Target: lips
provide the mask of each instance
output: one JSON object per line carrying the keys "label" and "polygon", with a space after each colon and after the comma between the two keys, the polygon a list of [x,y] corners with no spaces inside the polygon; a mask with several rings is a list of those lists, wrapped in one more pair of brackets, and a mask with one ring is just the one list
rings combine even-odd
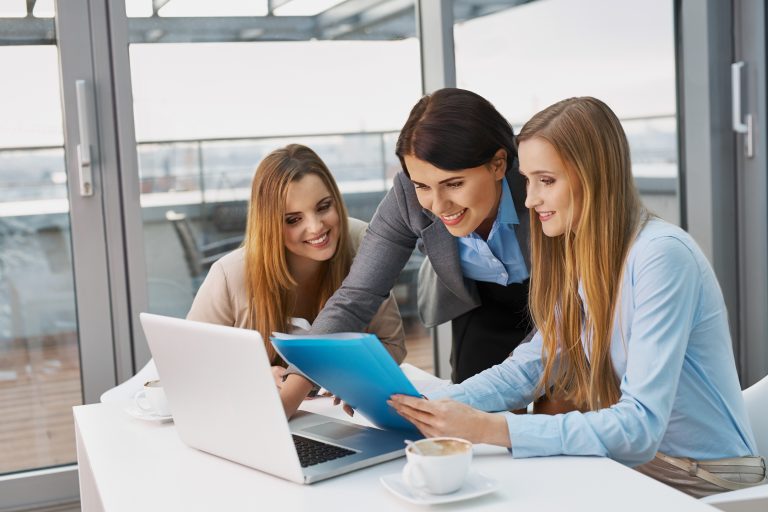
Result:
{"label": "lips", "polygon": [[467,207],[457,212],[447,215],[441,215],[440,217],[444,224],[449,225],[455,225],[459,223],[463,218],[463,217],[467,211]]}
{"label": "lips", "polygon": [[550,211],[542,212],[537,211],[537,213],[541,222],[544,222],[552,218],[552,217],[555,213],[554,211]]}
{"label": "lips", "polygon": [[315,248],[323,248],[329,243],[330,239],[329,234],[330,230],[324,233],[318,237],[310,240],[306,240],[305,243]]}

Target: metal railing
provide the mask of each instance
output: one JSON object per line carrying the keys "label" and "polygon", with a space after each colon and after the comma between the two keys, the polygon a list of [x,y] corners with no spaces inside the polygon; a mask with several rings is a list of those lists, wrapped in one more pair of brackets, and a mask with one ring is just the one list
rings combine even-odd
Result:
{"label": "metal railing", "polygon": [[[357,192],[386,191],[391,179],[399,169],[399,163],[393,154],[397,131],[361,132],[183,140],[142,141],[137,144],[142,207],[206,204],[247,200],[253,171],[260,160],[273,149],[292,142],[304,143],[317,151],[333,172],[343,191],[350,194]],[[62,146],[0,148],[0,217],[68,212],[64,151]],[[623,119],[632,150],[637,182],[641,193],[671,195],[677,191],[677,141],[674,115],[632,117]]]}

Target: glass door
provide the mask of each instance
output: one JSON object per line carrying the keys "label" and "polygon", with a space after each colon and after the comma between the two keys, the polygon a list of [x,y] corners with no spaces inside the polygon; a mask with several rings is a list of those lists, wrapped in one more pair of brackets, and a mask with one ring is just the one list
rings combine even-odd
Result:
{"label": "glass door", "polygon": [[0,85],[0,156],[0,355],[0,409],[4,418],[0,426],[0,473],[70,463],[75,461],[71,407],[82,403],[82,396],[68,198],[59,89],[57,48],[52,43],[26,46],[0,46],[0,65],[6,77]]}
{"label": "glass door", "polygon": [[[77,145],[81,143],[75,82],[80,79],[92,89],[90,50],[75,39],[88,36],[88,13],[85,2],[67,2],[66,19],[57,19],[53,3],[20,1],[0,2],[0,108],[0,299],[0,455],[0,509],[34,505],[25,489],[38,484],[34,499],[37,503],[77,500],[76,458],[72,407],[97,399],[100,392],[114,384],[113,360],[99,175],[97,136],[88,144],[92,154],[92,188],[82,195],[77,165]],[[81,96],[80,111],[91,117],[95,112],[90,91]],[[64,44],[64,31],[75,37]]]}

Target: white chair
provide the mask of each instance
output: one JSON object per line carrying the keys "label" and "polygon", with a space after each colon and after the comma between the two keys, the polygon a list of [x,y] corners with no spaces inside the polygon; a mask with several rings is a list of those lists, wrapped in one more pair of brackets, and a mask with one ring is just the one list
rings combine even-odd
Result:
{"label": "white chair", "polygon": [[[761,380],[743,391],[743,395],[749,419],[755,438],[759,454],[768,460],[768,375]],[[704,498],[700,500],[726,512],[765,512],[768,508],[768,484],[745,489],[722,493]]]}
{"label": "white chair", "polygon": [[743,391],[743,395],[752,429],[755,437],[759,454],[768,460],[768,375],[761,380]]}
{"label": "white chair", "polygon": [[107,402],[112,402],[122,400],[131,400],[147,381],[157,380],[159,378],[157,369],[153,359],[149,359],[151,360],[138,372],[135,375],[119,385],[106,391],[101,395],[100,400],[102,403]]}

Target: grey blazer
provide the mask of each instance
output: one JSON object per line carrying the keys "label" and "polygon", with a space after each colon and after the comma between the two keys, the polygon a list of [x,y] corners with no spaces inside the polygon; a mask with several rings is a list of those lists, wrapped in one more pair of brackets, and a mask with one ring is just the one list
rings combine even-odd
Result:
{"label": "grey blazer", "polygon": [[[456,240],[436,216],[421,207],[417,199],[414,186],[404,172],[399,172],[394,179],[393,186],[380,204],[369,225],[347,278],[319,314],[313,325],[313,332],[362,331],[393,287],[396,279],[416,246],[426,255],[431,265],[421,268],[418,303],[422,321],[429,327],[448,321],[480,305],[479,298],[474,281],[463,277],[460,265]],[[524,207],[525,195],[524,178],[518,172],[516,165],[505,173],[520,221],[515,231],[528,267],[530,270],[529,247],[529,211]]]}

